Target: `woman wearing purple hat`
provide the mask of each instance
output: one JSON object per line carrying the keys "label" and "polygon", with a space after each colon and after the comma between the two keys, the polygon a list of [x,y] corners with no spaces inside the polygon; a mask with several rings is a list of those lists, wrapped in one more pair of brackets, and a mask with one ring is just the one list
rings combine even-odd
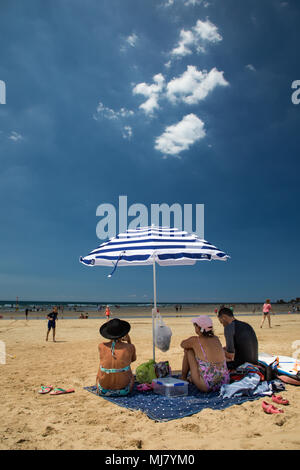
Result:
{"label": "woman wearing purple hat", "polygon": [[[181,379],[188,380],[196,385],[199,390],[203,392],[218,391],[223,384],[229,383],[229,374],[223,349],[218,337],[214,335],[213,328],[213,324],[211,318],[205,315],[192,319],[195,329],[196,335],[182,341],[181,346],[184,350],[184,355],[182,367],[182,374]],[[190,377],[187,376],[190,371]]]}

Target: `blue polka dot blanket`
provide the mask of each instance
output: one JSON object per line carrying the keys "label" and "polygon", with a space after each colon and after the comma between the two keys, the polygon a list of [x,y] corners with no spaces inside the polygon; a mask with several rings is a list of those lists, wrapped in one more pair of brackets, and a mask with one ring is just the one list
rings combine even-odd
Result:
{"label": "blue polka dot blanket", "polygon": [[[174,398],[171,398],[156,394],[152,390],[142,392],[137,389],[138,383],[135,383],[134,389],[129,395],[116,397],[102,396],[101,397],[119,406],[133,410],[140,410],[146,414],[149,418],[159,422],[164,422],[189,416],[198,413],[206,408],[221,410],[229,407],[233,405],[238,405],[250,400],[252,401],[261,398],[261,396],[245,396],[226,398],[219,397],[219,392],[203,393],[198,390],[193,384],[188,384],[188,395]],[[84,387],[84,389],[97,395],[96,386]]]}

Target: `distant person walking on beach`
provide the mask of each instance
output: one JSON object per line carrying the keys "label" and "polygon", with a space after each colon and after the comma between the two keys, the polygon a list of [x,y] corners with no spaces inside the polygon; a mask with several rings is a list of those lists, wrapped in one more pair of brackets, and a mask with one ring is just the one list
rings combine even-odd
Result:
{"label": "distant person walking on beach", "polygon": [[107,320],[109,320],[111,312],[110,313],[110,309],[108,305],[106,307],[105,315]]}
{"label": "distant person walking on beach", "polygon": [[270,311],[272,311],[272,307],[270,301],[270,299],[267,299],[263,306],[263,317],[262,322],[260,326],[261,329],[264,323],[266,318],[268,318],[269,328],[271,328],[271,322]]}
{"label": "distant person walking on beach", "polygon": [[28,308],[26,308],[25,311],[25,317],[27,321],[28,319]]}
{"label": "distant person walking on beach", "polygon": [[53,309],[53,311],[47,315],[48,323],[48,329],[46,339],[46,341],[48,341],[48,337],[51,329],[53,330],[53,340],[55,343],[56,324],[58,312],[57,314],[57,309],[56,305]]}

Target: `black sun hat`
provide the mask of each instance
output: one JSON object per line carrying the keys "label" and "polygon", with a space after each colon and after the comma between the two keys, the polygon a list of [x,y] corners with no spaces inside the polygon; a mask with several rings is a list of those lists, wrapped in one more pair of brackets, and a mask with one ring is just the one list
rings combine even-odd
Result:
{"label": "black sun hat", "polygon": [[126,335],[127,335],[130,330],[131,326],[127,321],[125,321],[115,318],[105,323],[100,327],[99,331],[102,336],[108,339],[117,339],[121,338]]}

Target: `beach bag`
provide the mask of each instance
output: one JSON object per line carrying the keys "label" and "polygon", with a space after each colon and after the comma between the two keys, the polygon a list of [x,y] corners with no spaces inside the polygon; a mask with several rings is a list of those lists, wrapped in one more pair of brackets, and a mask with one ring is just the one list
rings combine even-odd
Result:
{"label": "beach bag", "polygon": [[140,365],[136,368],[136,381],[142,384],[145,383],[152,383],[152,380],[157,378],[155,371],[155,361],[153,360],[149,360],[149,361]]}
{"label": "beach bag", "polygon": [[155,344],[159,350],[160,349],[163,353],[169,350],[171,339],[172,333],[171,329],[167,326],[165,324],[160,314],[158,312],[156,316],[155,335]]}
{"label": "beach bag", "polygon": [[162,361],[164,362],[160,362],[155,365],[155,371],[157,378],[161,378],[172,375],[171,374],[171,368],[168,361]]}

